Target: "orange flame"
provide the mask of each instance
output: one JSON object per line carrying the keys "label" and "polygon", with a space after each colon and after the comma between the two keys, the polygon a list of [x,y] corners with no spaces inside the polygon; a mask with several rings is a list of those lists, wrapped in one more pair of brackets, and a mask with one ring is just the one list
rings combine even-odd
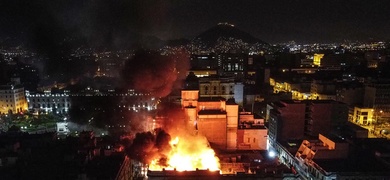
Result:
{"label": "orange flame", "polygon": [[191,138],[184,140],[179,140],[179,137],[177,137],[170,141],[171,151],[167,155],[167,166],[162,166],[158,164],[159,159],[153,159],[149,166],[149,170],[153,170],[158,171],[162,170],[164,168],[167,170],[172,170],[176,169],[177,171],[181,171],[201,169],[207,169],[213,171],[219,170],[220,168],[219,159],[215,155],[214,150],[210,148],[207,144],[206,140],[199,138]]}

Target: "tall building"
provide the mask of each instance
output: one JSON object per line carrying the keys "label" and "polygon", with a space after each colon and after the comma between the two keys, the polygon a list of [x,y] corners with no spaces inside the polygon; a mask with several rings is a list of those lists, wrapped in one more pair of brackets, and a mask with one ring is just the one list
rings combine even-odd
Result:
{"label": "tall building", "polygon": [[185,118],[188,123],[189,128],[193,127],[194,132],[198,133],[205,136],[213,146],[223,149],[236,149],[237,145],[235,140],[236,138],[236,134],[233,130],[228,132],[228,126],[230,130],[230,128],[237,129],[238,117],[238,105],[234,103],[227,103],[224,98],[199,98],[198,90],[182,90],[182,106],[184,109],[186,117]]}
{"label": "tall building", "polygon": [[317,101],[313,100],[311,101],[306,101],[305,122],[305,134],[316,137],[320,134],[327,134],[332,131],[332,128],[342,125],[346,123],[348,119],[348,112],[349,110],[347,105],[343,103],[336,101],[329,100]]}
{"label": "tall building", "polygon": [[302,139],[305,135],[315,137],[319,134],[327,134],[331,132],[333,127],[344,124],[348,119],[348,107],[346,104],[330,100],[310,100],[300,101],[287,100],[274,103],[268,106],[270,115],[269,116],[269,141],[271,146],[277,142],[275,141],[284,141],[294,139]]}
{"label": "tall building", "polygon": [[381,116],[384,117],[390,117],[390,82],[377,82],[369,84],[368,83],[365,87],[364,102],[364,107],[366,107],[373,108],[375,112],[377,112],[382,111]]}
{"label": "tall building", "polygon": [[182,101],[181,103],[185,113],[185,118],[187,122],[189,129],[193,129],[194,133],[197,133],[203,135],[207,138],[211,145],[220,149],[235,150],[239,149],[246,150],[266,150],[266,139],[267,130],[264,126],[264,120],[256,119],[254,118],[253,114],[243,113],[239,113],[239,105],[231,100],[226,101],[226,99],[219,97],[199,97],[199,90],[182,90]]}
{"label": "tall building", "polygon": [[231,76],[235,77],[235,79],[239,80],[243,80],[245,77],[247,69],[248,63],[248,54],[242,53],[222,53],[217,55],[218,66],[219,66],[222,71],[221,74],[225,76]]}
{"label": "tall building", "polygon": [[306,105],[301,101],[280,101],[272,104],[272,108],[269,112],[269,116],[268,135],[270,145],[272,146],[277,142],[275,141],[290,139],[299,139],[303,138],[304,134],[305,117],[305,113]]}
{"label": "tall building", "polygon": [[19,113],[24,111],[27,110],[27,103],[24,90],[24,87],[18,83],[14,83],[16,84],[8,85],[1,85],[0,88],[0,112],[1,114],[14,113]]}
{"label": "tall building", "polygon": [[192,54],[190,58],[190,64],[193,70],[194,69],[217,69],[218,67],[218,62],[216,58],[215,54],[209,53],[211,54],[206,53],[208,54],[204,53],[206,54]]}

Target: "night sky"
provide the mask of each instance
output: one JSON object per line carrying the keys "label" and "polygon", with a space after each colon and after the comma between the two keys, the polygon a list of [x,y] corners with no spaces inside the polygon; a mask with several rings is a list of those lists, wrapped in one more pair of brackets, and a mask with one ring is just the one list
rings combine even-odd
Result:
{"label": "night sky", "polygon": [[78,0],[0,0],[0,37],[17,37],[23,41],[41,46],[39,40],[50,41],[60,41],[65,38],[70,37],[87,41],[93,44],[112,44],[124,37],[131,38],[137,34],[152,35],[164,40],[182,38],[190,39],[220,22],[228,22],[262,40],[272,43],[294,40],[298,42],[329,42],[349,40],[385,40],[390,39],[390,1],[386,0],[262,0],[245,1],[210,0],[90,0],[86,1]]}

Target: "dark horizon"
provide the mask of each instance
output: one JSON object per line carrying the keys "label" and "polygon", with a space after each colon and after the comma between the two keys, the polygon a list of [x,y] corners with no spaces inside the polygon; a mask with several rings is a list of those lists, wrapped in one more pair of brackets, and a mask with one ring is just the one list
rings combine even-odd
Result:
{"label": "dark horizon", "polygon": [[276,43],[294,41],[301,43],[313,43],[342,42],[346,40],[353,41],[386,40],[390,39],[390,11],[390,2],[383,0],[370,1],[360,0],[350,0],[344,1],[330,0],[310,1],[312,0],[248,1],[241,2],[235,1],[158,1],[129,1],[123,0],[115,1],[80,1],[76,0],[62,1],[52,1],[44,0],[34,1],[12,0],[5,0],[0,2],[0,38],[10,37],[19,39],[23,42],[41,45],[69,38],[73,38],[86,41],[90,44],[113,44],[127,38],[133,38],[138,34],[153,36],[163,40],[178,39],[183,38],[190,39],[221,22],[227,22],[233,24],[239,29],[246,32],[268,43]]}

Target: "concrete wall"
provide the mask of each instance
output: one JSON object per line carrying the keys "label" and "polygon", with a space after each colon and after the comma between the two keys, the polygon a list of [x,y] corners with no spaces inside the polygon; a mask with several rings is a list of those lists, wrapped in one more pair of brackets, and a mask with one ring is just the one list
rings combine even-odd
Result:
{"label": "concrete wall", "polygon": [[198,129],[198,133],[205,136],[211,144],[217,146],[215,147],[226,149],[227,145],[227,120],[226,115],[199,115],[197,125]]}
{"label": "concrete wall", "polygon": [[182,102],[182,107],[191,106],[197,106],[197,101],[199,97],[199,91],[197,90],[182,90],[181,94]]}
{"label": "concrete wall", "polygon": [[237,149],[237,136],[238,118],[238,105],[236,104],[228,104],[230,105],[226,105],[227,119],[227,149]]}
{"label": "concrete wall", "polygon": [[268,133],[267,129],[238,129],[237,134],[237,139],[238,149],[243,150],[266,150],[267,146],[267,133]]}
{"label": "concrete wall", "polygon": [[217,109],[218,110],[220,109],[225,110],[225,103],[220,101],[209,101],[205,102],[201,101],[203,102],[198,102],[198,111],[201,110]]}
{"label": "concrete wall", "polygon": [[303,138],[304,133],[305,113],[305,104],[303,103],[300,103],[296,104],[288,104],[287,107],[281,109],[281,115],[280,119],[277,120],[277,128],[278,130],[277,139],[283,140],[290,139],[298,139]]}

